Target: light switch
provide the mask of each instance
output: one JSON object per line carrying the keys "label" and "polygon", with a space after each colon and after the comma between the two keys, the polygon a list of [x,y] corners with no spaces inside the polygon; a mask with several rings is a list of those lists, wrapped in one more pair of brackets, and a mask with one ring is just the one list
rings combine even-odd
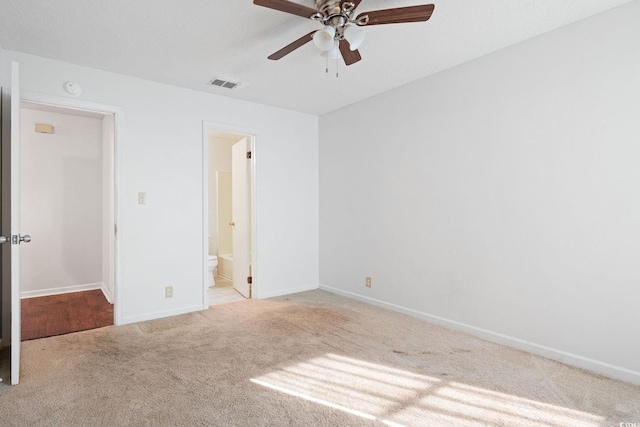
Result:
{"label": "light switch", "polygon": [[146,204],[146,192],[139,192],[138,195],[138,204]]}

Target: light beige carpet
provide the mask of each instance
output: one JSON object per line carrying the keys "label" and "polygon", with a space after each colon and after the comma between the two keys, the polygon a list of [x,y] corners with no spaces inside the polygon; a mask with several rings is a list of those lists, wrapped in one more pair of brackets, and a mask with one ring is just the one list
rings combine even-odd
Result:
{"label": "light beige carpet", "polygon": [[7,362],[2,365],[0,389],[0,426],[387,426],[618,426],[622,423],[640,423],[640,388],[539,357],[321,291],[314,291],[263,301],[249,300],[212,307],[209,311],[119,327],[110,327],[23,343],[23,366],[20,386],[8,387]]}

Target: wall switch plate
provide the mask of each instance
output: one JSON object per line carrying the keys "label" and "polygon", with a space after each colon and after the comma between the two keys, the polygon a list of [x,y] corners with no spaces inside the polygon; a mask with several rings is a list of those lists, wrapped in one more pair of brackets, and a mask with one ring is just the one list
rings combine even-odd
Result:
{"label": "wall switch plate", "polygon": [[146,204],[146,192],[139,192],[138,195],[138,204]]}
{"label": "wall switch plate", "polygon": [[372,281],[371,277],[366,277],[366,287],[371,288],[372,285]]}
{"label": "wall switch plate", "polygon": [[172,298],[173,296],[173,287],[171,286],[166,286],[165,289],[165,298]]}

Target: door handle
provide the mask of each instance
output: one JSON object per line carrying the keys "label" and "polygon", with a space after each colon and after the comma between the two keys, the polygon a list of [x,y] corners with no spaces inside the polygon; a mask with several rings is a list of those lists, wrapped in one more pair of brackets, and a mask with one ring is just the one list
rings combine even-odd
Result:
{"label": "door handle", "polygon": [[22,242],[27,243],[31,242],[31,237],[28,235],[21,236],[19,235],[12,235],[10,240],[8,237],[0,236],[0,244],[4,243],[19,244]]}
{"label": "door handle", "polygon": [[235,226],[235,222],[229,222],[229,226],[235,227],[233,226]]}

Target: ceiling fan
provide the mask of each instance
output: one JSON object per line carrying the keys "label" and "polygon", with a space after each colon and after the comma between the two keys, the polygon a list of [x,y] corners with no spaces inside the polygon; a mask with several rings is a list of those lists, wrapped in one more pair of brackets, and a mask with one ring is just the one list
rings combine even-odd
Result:
{"label": "ceiling fan", "polygon": [[321,23],[324,27],[316,31],[312,31],[269,56],[268,59],[278,60],[311,41],[320,49],[325,52],[329,59],[337,59],[341,54],[347,66],[356,63],[362,59],[358,49],[364,39],[364,31],[361,27],[373,25],[427,21],[432,15],[434,8],[433,4],[379,10],[361,13],[354,17],[355,10],[362,0],[315,0],[316,9],[287,0],[254,0],[254,4],[304,17]]}

